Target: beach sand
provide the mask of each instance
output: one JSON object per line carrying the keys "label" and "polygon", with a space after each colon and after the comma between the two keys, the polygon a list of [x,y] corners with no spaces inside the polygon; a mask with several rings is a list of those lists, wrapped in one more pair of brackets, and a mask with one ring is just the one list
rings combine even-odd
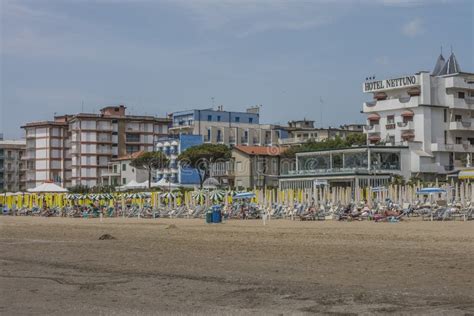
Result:
{"label": "beach sand", "polygon": [[[424,222],[413,220],[395,223],[351,222],[304,222],[272,219],[265,227],[258,220],[238,221],[209,225],[202,220],[170,219],[143,220],[137,219],[106,219],[101,223],[96,219],[79,219],[20,217],[0,217],[0,314],[98,315],[207,314],[302,314],[316,313],[338,315],[369,314],[436,314],[465,315],[474,313],[474,222]],[[117,239],[98,240],[106,232]]]}

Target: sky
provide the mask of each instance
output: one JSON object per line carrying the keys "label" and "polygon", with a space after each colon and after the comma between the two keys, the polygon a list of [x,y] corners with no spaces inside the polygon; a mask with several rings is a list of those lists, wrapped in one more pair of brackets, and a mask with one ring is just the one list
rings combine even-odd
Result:
{"label": "sky", "polygon": [[369,75],[380,79],[412,74],[421,70],[431,71],[442,48],[446,59],[453,50],[463,71],[474,73],[474,0],[305,0],[78,0],[0,0],[1,27],[0,130],[6,138],[20,138],[25,135],[20,126],[26,122],[52,119],[54,115],[82,112],[94,112],[106,105],[125,104],[129,113],[163,116],[174,111],[223,105],[226,110],[244,110],[249,106],[262,105],[261,122],[282,124],[295,119],[313,119],[319,127],[337,126],[344,123],[363,122],[362,103],[371,97],[362,93],[362,84]]}

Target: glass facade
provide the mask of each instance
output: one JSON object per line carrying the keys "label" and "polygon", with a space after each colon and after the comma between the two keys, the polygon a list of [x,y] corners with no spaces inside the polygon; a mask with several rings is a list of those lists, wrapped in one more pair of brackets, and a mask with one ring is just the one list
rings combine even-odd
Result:
{"label": "glass facade", "polygon": [[297,166],[295,171],[287,171],[288,174],[327,174],[350,173],[358,172],[369,173],[375,171],[397,171],[401,170],[401,155],[400,150],[395,150],[390,151],[372,148],[366,148],[362,149],[358,149],[336,150],[297,154]]}

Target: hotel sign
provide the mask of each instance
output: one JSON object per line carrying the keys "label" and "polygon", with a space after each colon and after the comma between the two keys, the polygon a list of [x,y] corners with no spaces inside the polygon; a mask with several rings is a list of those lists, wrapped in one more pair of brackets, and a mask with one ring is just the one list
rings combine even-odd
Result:
{"label": "hotel sign", "polygon": [[383,80],[377,81],[372,81],[363,83],[363,92],[375,92],[384,90],[404,88],[407,87],[415,86],[419,85],[419,79],[417,75],[408,76],[397,78]]}

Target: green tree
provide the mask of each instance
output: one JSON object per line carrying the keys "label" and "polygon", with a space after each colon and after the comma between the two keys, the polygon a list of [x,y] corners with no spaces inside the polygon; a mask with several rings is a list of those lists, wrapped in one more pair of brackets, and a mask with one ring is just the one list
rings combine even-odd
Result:
{"label": "green tree", "polygon": [[348,146],[354,146],[352,145],[362,146],[367,144],[367,138],[366,134],[362,133],[352,133],[348,135],[347,136],[345,140]]}
{"label": "green tree", "polygon": [[324,140],[319,142],[312,140],[310,140],[304,144],[299,146],[294,146],[288,149],[284,152],[282,156],[289,158],[294,158],[296,153],[303,152],[310,152],[315,151],[337,149],[341,148],[350,147],[354,145],[361,146],[366,145],[366,138],[365,134],[361,133],[351,133],[344,139],[338,136]]}
{"label": "green tree", "polygon": [[218,144],[204,144],[190,147],[183,152],[178,156],[178,160],[184,168],[185,167],[192,168],[196,169],[200,179],[200,187],[202,188],[204,182],[210,175],[210,167],[212,163],[219,161],[223,161],[227,160],[231,157],[231,153],[230,149],[226,145]]}
{"label": "green tree", "polygon": [[146,152],[131,161],[130,165],[138,169],[146,170],[148,173],[148,187],[150,190],[151,186],[152,172],[158,169],[164,168],[169,165],[169,159],[161,152]]}

